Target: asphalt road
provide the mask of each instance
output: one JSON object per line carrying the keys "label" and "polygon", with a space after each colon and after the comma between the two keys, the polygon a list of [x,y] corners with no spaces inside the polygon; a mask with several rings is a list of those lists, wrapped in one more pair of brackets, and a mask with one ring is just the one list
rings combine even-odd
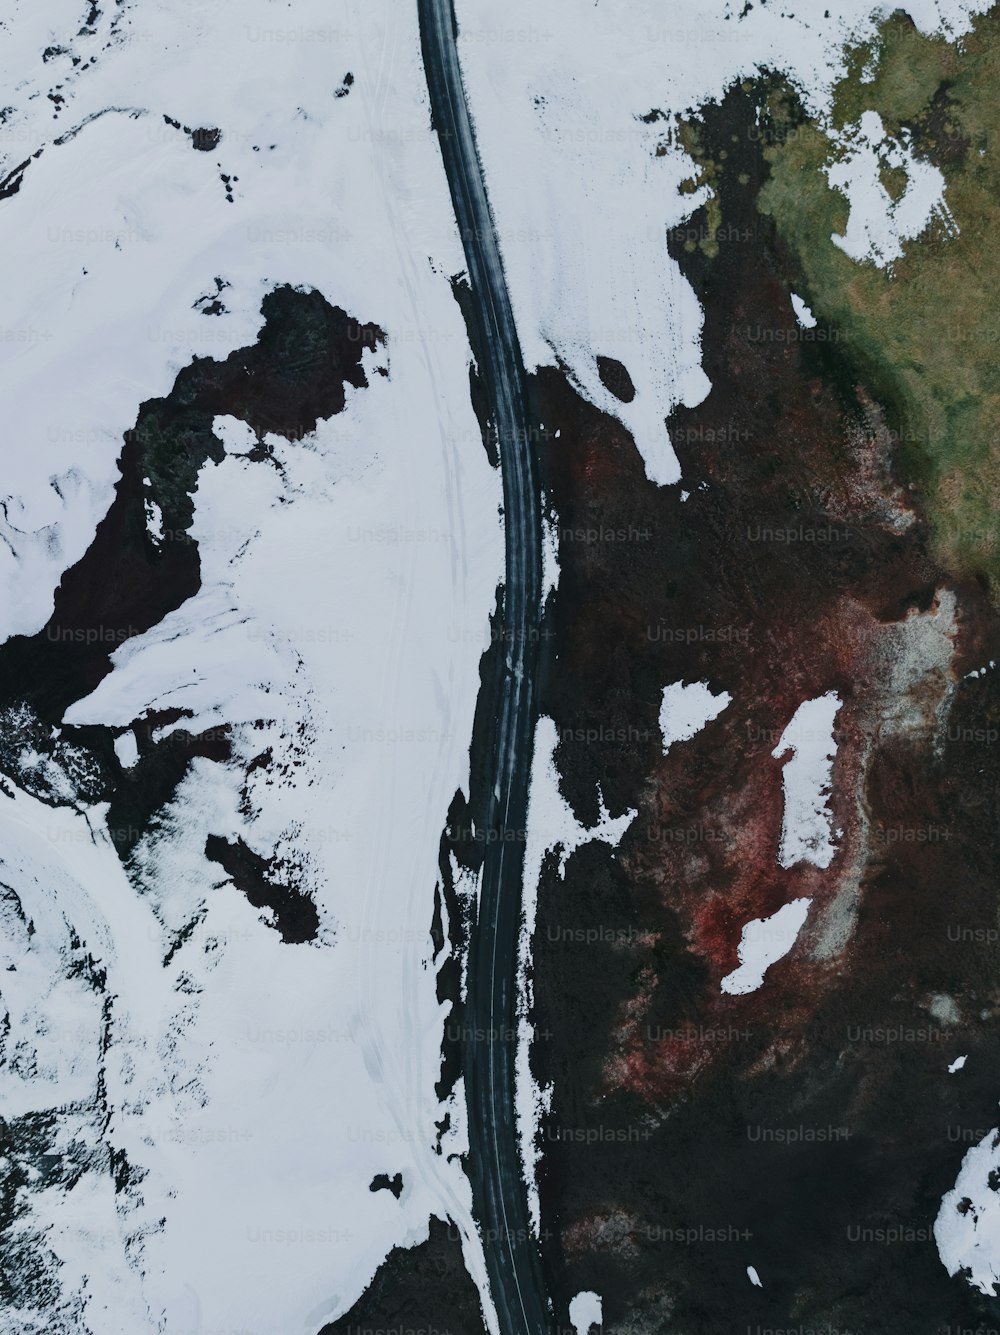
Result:
{"label": "asphalt road", "polygon": [[537,1245],[531,1234],[517,1135],[515,1087],[517,977],[527,797],[536,715],[534,688],[542,602],[541,517],[539,486],[525,388],[525,373],[458,59],[453,0],[418,0],[422,52],[432,111],[466,258],[483,364],[479,367],[497,434],[504,496],[506,571],[503,617],[505,664],[495,709],[494,761],[495,780],[487,826],[495,835],[486,842],[479,911],[469,950],[466,1028],[484,1039],[465,1043],[464,1068],[470,1135],[469,1167],[476,1216],[484,1244],[491,1290],[503,1335],[545,1335],[552,1325]]}

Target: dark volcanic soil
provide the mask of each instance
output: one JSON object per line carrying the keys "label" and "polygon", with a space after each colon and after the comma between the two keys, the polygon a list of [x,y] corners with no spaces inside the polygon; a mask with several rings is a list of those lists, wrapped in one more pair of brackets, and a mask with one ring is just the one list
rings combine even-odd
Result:
{"label": "dark volcanic soil", "polygon": [[[546,479],[560,534],[554,654],[541,708],[558,726],[561,789],[584,824],[597,822],[600,794],[612,814],[639,811],[617,851],[593,843],[542,874],[534,958],[538,1077],[553,1084],[553,1108],[544,1128],[543,1217],[554,1232],[546,1256],[562,1307],[583,1288],[603,1295],[605,1332],[693,1335],[772,1328],[905,1335],[1000,1323],[1000,1305],[945,1273],[930,1230],[967,1149],[998,1121],[995,934],[1000,883],[998,810],[1000,687],[994,674],[965,677],[1000,650],[1000,622],[981,589],[934,567],[906,477],[894,476],[893,429],[854,372],[836,330],[801,330],[789,302],[797,278],[754,202],[765,168],[754,137],[755,94],[736,91],[705,117],[707,151],[728,153],[718,184],[724,228],[714,259],[697,247],[677,254],[705,309],[704,365],[714,388],[698,409],[679,411],[669,425],[689,496],[648,483],[632,439],[551,370],[536,378],[537,414],[547,428]],[[839,695],[831,808],[839,839],[831,866],[779,867],[783,762],[771,753],[798,705],[831,690]],[[722,994],[719,981],[736,966],[742,927],[802,895],[811,898],[808,922],[790,952],[747,997]],[[733,702],[697,736],[663,754],[657,716],[664,686],[683,679],[730,692]],[[947,1065],[963,1053],[969,1061],[952,1076]]]}
{"label": "dark volcanic soil", "polygon": [[318,1335],[382,1335],[423,1332],[427,1335],[484,1335],[478,1292],[465,1270],[458,1231],[433,1217],[428,1240],[412,1249],[395,1248],[390,1252],[371,1285],[351,1311],[323,1327]]}

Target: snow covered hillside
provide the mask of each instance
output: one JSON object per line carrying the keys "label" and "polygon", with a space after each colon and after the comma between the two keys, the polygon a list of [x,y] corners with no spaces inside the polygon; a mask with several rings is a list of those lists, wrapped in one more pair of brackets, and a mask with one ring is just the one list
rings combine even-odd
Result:
{"label": "snow covered hillside", "polygon": [[[385,7],[223,3],[207,9],[179,0],[156,6],[14,6],[0,34],[6,101],[0,140],[7,196],[0,202],[7,438],[0,552],[2,635],[106,640],[114,670],[67,710],[61,750],[24,708],[4,714],[5,785],[0,808],[5,953],[3,1115],[10,1122],[3,1166],[14,1217],[6,1332],[311,1331],[350,1306],[391,1247],[420,1239],[433,1212],[469,1231],[467,1185],[447,1139],[436,1153],[441,1026],[429,940],[440,833],[452,794],[465,784],[480,657],[503,559],[498,489],[469,400],[467,338],[448,280],[463,263],[426,105],[414,14]],[[168,396],[181,367],[255,345],[264,297],[280,285],[311,291],[386,335],[340,412],[281,434],[256,433],[231,414],[216,416],[214,456],[199,468],[189,532],[163,525],[157,478],[144,477],[152,556],[197,543],[200,587],[142,635],[114,624],[49,623],[61,574],[85,555],[113,499],[123,438],[145,401]],[[194,734],[221,740],[229,758],[195,757],[155,819],[117,826],[79,738],[113,738],[123,784],[139,754]],[[228,873],[227,854],[242,849],[284,872],[296,905],[312,904],[316,931],[279,931],[281,913],[251,904]],[[369,1187],[379,1172],[403,1174],[401,1199]],[[102,580],[127,583],[127,570],[106,568]]]}

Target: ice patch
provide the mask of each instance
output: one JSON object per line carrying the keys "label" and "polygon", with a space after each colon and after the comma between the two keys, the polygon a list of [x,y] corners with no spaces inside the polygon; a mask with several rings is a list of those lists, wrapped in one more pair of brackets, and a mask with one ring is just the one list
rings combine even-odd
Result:
{"label": "ice patch", "polygon": [[723,993],[734,995],[743,995],[755,991],[762,985],[767,969],[791,950],[806,919],[811,899],[804,897],[790,902],[766,918],[752,920],[744,926],[738,950],[739,967],[723,978],[720,985]]}
{"label": "ice patch", "polygon": [[948,1073],[955,1073],[963,1068],[967,1061],[967,1054],[958,1056],[948,1067]]}
{"label": "ice patch", "polygon": [[663,740],[664,755],[675,742],[687,740],[695,735],[709,722],[715,719],[731,702],[732,697],[725,690],[716,695],[709,688],[707,682],[686,683],[679,681],[664,687],[659,717],[659,722]]}
{"label": "ice patch", "polygon": [[747,1275],[753,1285],[762,1288],[763,1286],[756,1268],[752,1266],[747,1266]]}
{"label": "ice patch", "polygon": [[772,753],[773,758],[782,759],[790,750],[793,756],[783,766],[784,810],[779,862],[785,869],[803,860],[823,869],[829,866],[836,850],[831,831],[831,814],[827,805],[836,747],[833,737],[833,724],[842,702],[834,691],[799,705]]}

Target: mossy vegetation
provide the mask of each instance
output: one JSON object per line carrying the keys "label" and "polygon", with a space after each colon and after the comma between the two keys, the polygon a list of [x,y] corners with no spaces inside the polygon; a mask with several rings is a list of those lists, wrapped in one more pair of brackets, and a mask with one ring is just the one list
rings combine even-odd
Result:
{"label": "mossy vegetation", "polygon": [[[846,52],[844,76],[835,88],[829,116],[822,121],[808,116],[793,86],[772,70],[741,84],[757,111],[757,124],[735,127],[760,142],[768,174],[757,196],[758,210],[770,219],[792,263],[789,286],[805,298],[822,325],[834,331],[845,374],[883,406],[899,444],[897,459],[901,476],[915,484],[931,529],[935,558],[959,577],[985,578],[1000,602],[1000,316],[994,297],[1000,290],[1000,120],[1000,9],[997,4],[957,41],[921,34],[904,10],[885,19],[874,37]],[[854,260],[833,240],[848,228],[847,196],[828,184],[828,169],[849,151],[865,112],[877,112],[894,151],[878,167],[890,207],[902,198],[910,181],[901,151],[935,166],[944,176],[946,210],[932,217],[921,235],[903,243],[903,255],[888,267]],[[702,235],[684,247],[717,258],[729,164],[718,144],[708,147],[705,116],[687,116],[676,122],[676,139],[697,166],[683,188],[689,194],[710,186]]]}
{"label": "mossy vegetation", "polygon": [[[958,575],[987,577],[995,598],[1000,598],[1000,317],[995,300],[1000,287],[1000,99],[1000,7],[993,8],[957,43],[920,34],[905,14],[897,13],[883,24],[877,39],[850,52],[846,75],[835,90],[830,128],[804,117],[792,89],[775,88],[766,100],[764,146],[771,173],[757,201],[798,261],[806,296],[818,317],[841,331],[841,345],[854,373],[882,400],[900,436],[904,470],[920,484],[938,558]],[[904,255],[887,269],[852,259],[830,239],[844,231],[848,212],[844,195],[829,187],[825,170],[838,150],[827,130],[843,131],[867,111],[877,111],[888,134],[940,169],[946,181],[945,200],[955,225],[933,218],[921,236],[904,244]],[[882,178],[892,199],[906,186],[892,166]]]}
{"label": "mossy vegetation", "polygon": [[[680,186],[682,194],[694,194],[705,185],[712,186],[717,182],[722,165],[708,155],[702,142],[698,123],[690,118],[678,122],[677,131],[679,144],[698,165],[697,174],[684,181]],[[718,255],[718,236],[722,221],[721,208],[717,190],[713,190],[705,205],[705,230],[697,240],[691,239],[686,243],[686,248],[691,251],[697,246],[709,259]]]}

